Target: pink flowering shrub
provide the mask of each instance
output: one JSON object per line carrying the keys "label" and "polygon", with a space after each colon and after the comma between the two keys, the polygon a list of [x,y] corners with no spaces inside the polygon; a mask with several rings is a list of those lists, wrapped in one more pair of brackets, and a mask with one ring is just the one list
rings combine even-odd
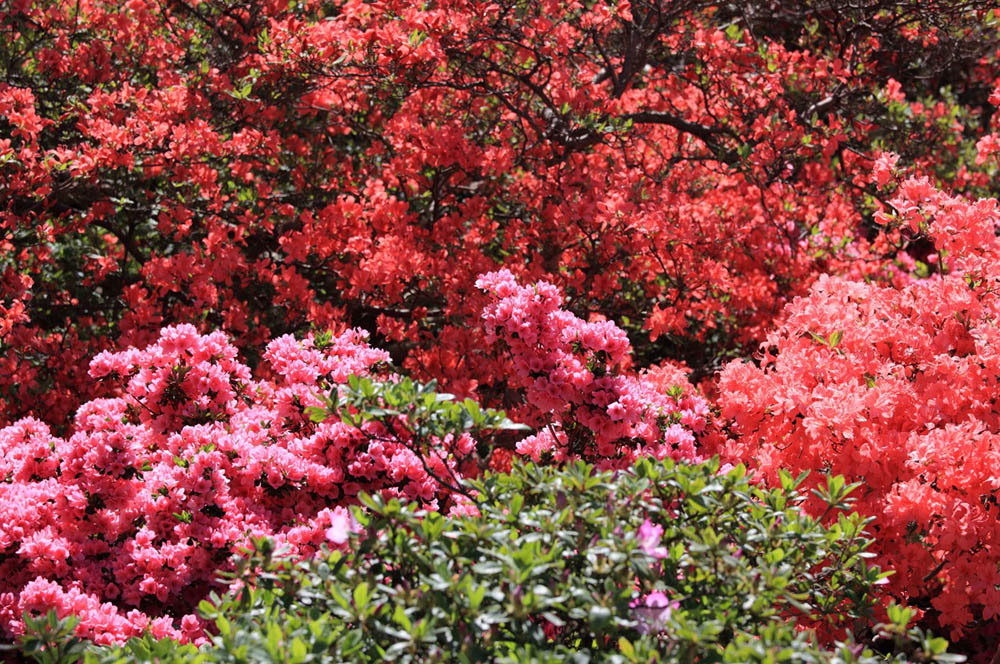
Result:
{"label": "pink flowering shrub", "polygon": [[[896,212],[880,219],[903,239],[926,237],[933,243],[938,268],[928,277],[892,287],[828,277],[820,278],[809,294],[790,305],[780,326],[768,336],[759,365],[734,361],[720,377],[721,409],[733,438],[724,445],[725,456],[750,462],[772,479],[779,469],[830,471],[864,483],[855,507],[877,519],[873,525],[882,564],[897,570],[890,583],[896,593],[925,608],[957,638],[975,622],[981,638],[995,630],[1000,614],[1000,514],[996,496],[1000,485],[1000,255],[997,206],[994,200],[967,201],[938,191],[925,178],[900,181],[891,203]],[[893,163],[885,163],[878,179],[888,184]]]}
{"label": "pink flowering shrub", "polygon": [[[21,633],[23,612],[79,615],[78,633],[99,642],[119,641],[147,630],[185,640],[198,640],[203,625],[189,612],[209,591],[235,551],[253,538],[269,535],[296,555],[310,555],[322,542],[343,547],[351,524],[342,505],[354,503],[361,491],[458,514],[475,514],[476,506],[457,484],[476,471],[477,442],[460,429],[441,437],[428,433],[441,416],[485,418],[500,428],[518,429],[498,412],[481,410],[473,404],[440,405],[442,397],[404,380],[389,390],[365,379],[387,362],[389,354],[368,347],[361,332],[273,340],[262,357],[267,365],[254,377],[223,333],[200,335],[192,325],[166,327],[151,346],[98,354],[90,364],[90,377],[108,382],[115,397],[92,400],[78,409],[72,434],[60,439],[43,422],[28,418],[0,430],[0,626],[8,636]],[[504,339],[512,387],[523,390],[523,411],[539,420],[541,431],[517,444],[519,453],[559,461],[571,457],[598,459],[603,467],[623,467],[641,456],[695,458],[693,432],[705,428],[706,402],[662,383],[681,376],[667,368],[643,376],[627,373],[629,345],[624,333],[609,322],[587,323],[560,309],[559,292],[546,282],[522,289],[507,271],[484,276],[478,283],[494,296],[484,315],[490,340]],[[433,410],[414,410],[416,403],[440,403]]]}
{"label": "pink flowering shrub", "polygon": [[629,372],[631,346],[625,332],[609,321],[587,322],[560,308],[563,300],[556,286],[543,281],[530,286],[520,286],[511,271],[503,270],[481,276],[475,284],[492,298],[483,311],[487,341],[499,343],[503,349],[508,388],[521,391],[526,409],[525,415],[540,424],[538,433],[517,443],[517,452],[536,461],[580,458],[597,463],[603,469],[626,467],[641,456],[692,460],[697,458],[694,433],[704,430],[708,408],[704,399],[694,394],[685,395],[681,381],[664,390],[661,372],[650,375]]}
{"label": "pink flowering shrub", "polygon": [[193,640],[201,633],[200,621],[189,612],[213,585],[216,573],[249,538],[268,535],[300,555],[315,551],[320,543],[343,544],[347,517],[343,507],[362,491],[438,507],[446,493],[426,470],[442,472],[456,460],[444,453],[424,461],[376,420],[351,426],[336,418],[318,423],[307,417],[307,409],[321,404],[320,394],[356,375],[368,375],[389,357],[367,345],[362,333],[350,331],[335,337],[277,338],[269,344],[264,355],[274,380],[254,380],[223,333],[201,335],[190,325],[166,328],[150,347],[97,355],[90,365],[91,377],[120,384],[119,396],[87,402],[77,411],[73,435],[59,439],[41,421],[26,419],[0,430],[0,627],[7,636],[21,632],[23,611],[72,613],[82,618],[77,632],[98,642],[119,641],[149,628],[155,634]]}

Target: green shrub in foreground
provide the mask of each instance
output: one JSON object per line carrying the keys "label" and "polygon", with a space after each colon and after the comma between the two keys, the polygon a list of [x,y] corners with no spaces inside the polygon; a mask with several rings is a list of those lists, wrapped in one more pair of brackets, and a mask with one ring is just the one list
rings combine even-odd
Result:
{"label": "green shrub in foreground", "polygon": [[[146,637],[117,648],[90,648],[85,662],[485,662],[780,662],[957,661],[945,652],[946,642],[906,627],[911,612],[890,606],[889,623],[878,625],[872,617],[878,583],[886,574],[867,564],[865,520],[845,512],[851,487],[832,477],[822,495],[829,507],[822,524],[799,511],[798,481],[786,476],[781,489],[766,490],[750,483],[741,467],[719,476],[718,461],[696,466],[642,461],[630,473],[600,473],[581,462],[563,469],[516,465],[510,474],[491,474],[469,484],[479,497],[478,516],[451,518],[370,497],[354,512],[359,525],[345,548],[307,561],[291,561],[264,539],[237,565],[237,574],[250,582],[241,590],[201,605],[204,615],[215,622],[217,634],[201,649]],[[31,649],[42,662],[46,632],[59,630],[40,621]]]}

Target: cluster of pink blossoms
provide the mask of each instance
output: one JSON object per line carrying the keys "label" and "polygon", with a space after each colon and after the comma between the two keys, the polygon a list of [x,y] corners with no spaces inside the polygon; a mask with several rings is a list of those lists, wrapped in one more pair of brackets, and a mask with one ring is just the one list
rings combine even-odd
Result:
{"label": "cluster of pink blossoms", "polygon": [[[483,313],[488,341],[505,343],[510,387],[523,390],[525,403],[541,414],[540,431],[517,444],[517,451],[536,460],[584,458],[603,468],[623,468],[641,456],[697,459],[694,434],[704,429],[708,412],[707,402],[697,394],[685,394],[679,372],[661,371],[648,374],[628,373],[631,347],[625,332],[609,321],[587,322],[560,308],[563,300],[557,288],[546,281],[522,287],[510,271],[504,270],[483,275],[475,284],[492,296]],[[672,389],[664,389],[663,379],[667,374],[679,379]]]}
{"label": "cluster of pink blossoms", "polygon": [[[269,343],[263,356],[266,363],[255,378],[222,332],[202,335],[190,324],[162,329],[157,342],[145,348],[101,353],[91,361],[90,376],[118,384],[118,397],[93,400],[78,408],[72,435],[61,439],[39,420],[25,419],[0,430],[0,628],[8,637],[21,632],[24,611],[80,616],[79,633],[100,643],[123,640],[146,630],[194,642],[201,638],[203,625],[190,611],[218,583],[217,572],[250,537],[268,536],[306,556],[323,544],[345,546],[350,522],[344,507],[361,492],[378,493],[454,513],[475,513],[475,505],[453,495],[435,479],[473,472],[474,441],[468,436],[431,441],[431,452],[421,457],[403,424],[373,420],[352,427],[334,416],[318,424],[309,417],[311,407],[324,407],[323,397],[353,375],[373,375],[389,356],[368,346],[362,333],[351,331],[329,338],[283,336]],[[684,394],[682,373],[668,366],[640,375],[626,373],[630,348],[624,333],[610,322],[585,322],[560,309],[559,292],[547,283],[521,288],[508,271],[485,275],[478,283],[494,296],[484,314],[490,340],[504,339],[514,388],[523,388],[528,411],[541,414],[540,432],[518,443],[517,450],[538,460],[592,459],[604,468],[623,467],[640,455],[696,459],[694,432],[704,430],[707,405],[701,397]]]}
{"label": "cluster of pink blossoms", "polygon": [[[366,375],[389,356],[366,345],[363,334],[349,331],[318,346],[313,336],[300,341],[286,335],[271,342],[264,355],[274,379],[256,382],[222,333],[199,335],[192,325],[165,328],[156,343],[146,348],[99,354],[91,363],[91,376],[120,382],[120,396],[87,402],[77,412],[72,436],[55,437],[44,423],[28,418],[0,430],[0,629],[8,637],[21,632],[23,611],[71,613],[82,617],[79,633],[100,642],[119,641],[149,628],[156,634],[196,640],[202,628],[191,610],[217,582],[216,573],[250,537],[269,536],[305,556],[323,543],[343,544],[344,508],[361,490],[437,506],[446,493],[426,471],[421,459],[377,421],[355,428],[333,418],[317,425],[305,414],[308,407],[322,405],[318,397],[353,374]],[[446,453],[425,461],[444,476],[457,461]]]}

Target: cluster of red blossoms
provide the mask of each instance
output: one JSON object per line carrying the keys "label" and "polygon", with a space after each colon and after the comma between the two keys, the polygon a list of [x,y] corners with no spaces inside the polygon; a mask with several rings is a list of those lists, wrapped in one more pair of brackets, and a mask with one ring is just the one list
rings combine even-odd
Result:
{"label": "cluster of red blossoms", "polygon": [[[865,482],[857,507],[872,518],[882,565],[898,570],[888,589],[921,609],[925,625],[948,628],[966,652],[982,653],[1000,625],[997,361],[1000,268],[995,201],[1000,164],[1000,12],[988,0],[750,0],[736,4],[702,0],[437,0],[433,2],[334,0],[12,0],[0,8],[0,629],[17,634],[23,611],[53,607],[83,615],[80,632],[106,642],[143,630],[197,640],[201,627],[190,611],[215,583],[215,572],[248,537],[269,534],[305,555],[339,531],[358,492],[381,492],[445,511],[473,509],[436,479],[504,467],[515,453],[548,464],[578,457],[615,470],[642,456],[696,461],[713,454],[752,466],[765,482],[781,469],[831,471]],[[533,430],[521,438],[448,439],[428,458],[379,422],[312,421],[307,413],[353,374],[387,382],[409,376],[506,412]]]}

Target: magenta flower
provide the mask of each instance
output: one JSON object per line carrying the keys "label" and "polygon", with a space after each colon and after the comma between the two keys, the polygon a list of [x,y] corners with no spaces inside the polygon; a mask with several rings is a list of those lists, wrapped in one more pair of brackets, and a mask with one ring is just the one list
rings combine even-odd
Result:
{"label": "magenta flower", "polygon": [[645,553],[656,558],[665,558],[669,555],[664,547],[660,546],[660,542],[663,532],[663,528],[647,519],[640,527],[638,531],[639,546]]}
{"label": "magenta flower", "polygon": [[673,610],[679,606],[678,601],[671,601],[664,592],[657,591],[649,594],[641,601],[633,602],[632,606],[633,612],[638,621],[638,631],[643,634],[656,633],[664,630]]}
{"label": "magenta flower", "polygon": [[327,539],[332,543],[339,546],[344,544],[348,541],[352,528],[352,517],[346,510],[339,508],[333,511],[331,518],[331,526],[327,529],[326,534]]}

